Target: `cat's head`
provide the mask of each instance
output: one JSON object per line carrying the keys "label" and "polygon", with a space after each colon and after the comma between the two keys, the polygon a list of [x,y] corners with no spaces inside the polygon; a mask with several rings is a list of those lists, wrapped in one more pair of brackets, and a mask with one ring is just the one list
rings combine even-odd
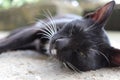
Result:
{"label": "cat's head", "polygon": [[105,32],[104,29],[105,24],[112,12],[114,7],[115,3],[116,2],[112,1],[108,3],[94,12],[88,14],[81,19],[74,20],[69,23],[65,24],[61,30],[52,37],[50,48],[52,54],[54,54],[55,53],[57,58],[61,61],[68,67],[74,70],[80,70],[85,71],[93,69],[97,69],[99,68],[108,66],[110,63],[109,59],[109,55],[106,50],[109,50],[110,46],[109,41]]}

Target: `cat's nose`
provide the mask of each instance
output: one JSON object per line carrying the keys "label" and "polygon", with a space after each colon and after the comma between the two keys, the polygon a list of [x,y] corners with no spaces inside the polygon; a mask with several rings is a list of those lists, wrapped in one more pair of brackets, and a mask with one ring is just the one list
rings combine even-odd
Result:
{"label": "cat's nose", "polygon": [[69,43],[69,39],[65,38],[61,38],[56,40],[54,46],[55,44],[55,49],[59,49],[60,50],[66,47]]}

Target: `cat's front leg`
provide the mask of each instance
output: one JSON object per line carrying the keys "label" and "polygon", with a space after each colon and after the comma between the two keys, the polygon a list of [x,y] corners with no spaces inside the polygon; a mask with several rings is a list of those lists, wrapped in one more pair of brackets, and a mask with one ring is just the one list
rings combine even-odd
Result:
{"label": "cat's front leg", "polygon": [[[31,28],[28,28],[21,31],[15,34],[0,40],[0,53],[5,51],[17,49],[18,48],[19,50],[19,47],[23,46],[32,42],[36,39],[38,38],[38,36],[37,34],[41,32],[40,29],[34,28],[35,27]],[[40,35],[39,37],[40,38]]]}

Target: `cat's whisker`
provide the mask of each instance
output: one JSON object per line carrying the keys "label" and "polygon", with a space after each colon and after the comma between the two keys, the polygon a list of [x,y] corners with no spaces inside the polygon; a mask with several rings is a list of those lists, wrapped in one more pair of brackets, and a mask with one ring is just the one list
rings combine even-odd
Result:
{"label": "cat's whisker", "polygon": [[51,20],[53,22],[53,26],[55,33],[57,31],[55,22],[50,11],[48,10],[47,10]]}
{"label": "cat's whisker", "polygon": [[54,29],[54,26],[52,25],[48,28],[51,28],[52,34],[53,35],[56,33]]}
{"label": "cat's whisker", "polygon": [[72,36],[73,30],[73,26],[70,31],[70,36]]}
{"label": "cat's whisker", "polygon": [[96,53],[100,54],[106,59],[109,64],[110,64],[110,62],[106,55],[100,51],[99,50],[91,49],[91,50],[96,52]]}
{"label": "cat's whisker", "polygon": [[63,64],[65,67],[65,68],[69,69],[66,63],[64,61]]}
{"label": "cat's whisker", "polygon": [[[51,27],[52,26],[48,26],[45,28],[49,29],[51,36],[52,36],[54,32],[53,31]],[[48,25],[49,25],[49,24],[48,23]]]}
{"label": "cat's whisker", "polygon": [[79,27],[79,32],[80,32],[85,29],[83,27]]}
{"label": "cat's whisker", "polygon": [[[105,46],[105,43],[98,43],[98,47],[99,46],[104,44]],[[97,43],[97,42],[96,41],[96,43]]]}
{"label": "cat's whisker", "polygon": [[41,34],[45,36],[49,39],[51,38],[47,35],[49,34],[43,33],[45,34],[41,33],[38,33],[38,35]]}
{"label": "cat's whisker", "polygon": [[49,36],[50,38],[51,34],[50,33],[43,29],[44,30],[40,30]]}
{"label": "cat's whisker", "polygon": [[[55,34],[57,32],[56,25],[54,20],[49,10],[48,9],[46,13],[45,10],[44,12],[46,15],[46,19],[47,17],[49,21],[50,19],[51,25],[52,29],[53,28]],[[47,15],[47,13],[48,13],[48,14]]]}
{"label": "cat's whisker", "polygon": [[106,55],[100,51],[99,52],[100,54],[104,56],[108,63],[110,64],[110,62]]}
{"label": "cat's whisker", "polygon": [[44,33],[38,33],[39,36],[41,34],[49,38],[50,39],[52,37],[50,36],[52,35],[48,34],[49,33],[43,30],[40,30]]}
{"label": "cat's whisker", "polygon": [[50,23],[46,23],[46,25],[49,25],[45,28],[49,29],[49,30],[51,34],[51,36],[55,34],[53,33],[55,33],[51,24]]}
{"label": "cat's whisker", "polygon": [[41,37],[41,39],[44,38],[48,39],[50,38],[43,36],[45,37]]}
{"label": "cat's whisker", "polygon": [[76,72],[80,72],[80,70],[78,69],[69,62],[66,62],[67,66],[71,68],[72,70]]}
{"label": "cat's whisker", "polygon": [[48,28],[46,28],[48,25],[49,27],[49,25],[42,21],[39,21],[45,26],[44,29],[46,29],[48,31],[49,31]]}
{"label": "cat's whisker", "polygon": [[86,31],[94,30],[96,27],[93,27],[98,23],[94,23],[94,24],[83,30]]}
{"label": "cat's whisker", "polygon": [[52,24],[53,29],[54,28],[54,24],[55,26],[54,21],[54,20],[52,16],[52,15],[48,9],[47,10],[45,13],[46,15],[46,19],[47,17],[49,21],[50,20]]}
{"label": "cat's whisker", "polygon": [[51,26],[49,24],[42,21],[40,21],[40,22],[46,26],[44,28],[48,31],[49,31],[50,35],[52,33],[50,32],[51,30],[49,27]]}
{"label": "cat's whisker", "polygon": [[[45,28],[45,30],[44,29],[42,30],[44,32],[44,34],[48,34],[46,36],[49,35],[49,40],[54,35],[51,33],[51,30],[49,30],[50,28]],[[48,30],[46,31],[46,30]],[[48,32],[47,31],[48,31]]]}

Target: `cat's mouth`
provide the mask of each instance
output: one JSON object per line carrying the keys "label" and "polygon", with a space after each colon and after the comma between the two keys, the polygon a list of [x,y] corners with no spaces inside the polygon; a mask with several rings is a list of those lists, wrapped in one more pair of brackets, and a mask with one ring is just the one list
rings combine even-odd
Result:
{"label": "cat's mouth", "polygon": [[51,49],[50,52],[52,55],[57,55],[57,50],[55,49]]}
{"label": "cat's mouth", "polygon": [[50,42],[49,51],[50,54],[54,56],[58,55],[57,54],[57,49],[55,49],[55,45],[54,44]]}

